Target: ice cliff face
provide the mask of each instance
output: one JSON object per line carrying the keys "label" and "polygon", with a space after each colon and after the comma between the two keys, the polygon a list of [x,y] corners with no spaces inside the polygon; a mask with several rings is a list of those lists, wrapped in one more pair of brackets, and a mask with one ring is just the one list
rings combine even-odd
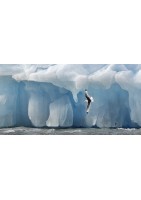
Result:
{"label": "ice cliff face", "polygon": [[[23,126],[46,127],[91,127],[95,126],[102,127],[137,127],[141,126],[141,65],[124,65],[115,64],[111,65],[0,65],[0,127]],[[86,106],[84,93],[84,89],[88,89],[89,93],[96,101],[92,104],[89,114],[86,114]]]}

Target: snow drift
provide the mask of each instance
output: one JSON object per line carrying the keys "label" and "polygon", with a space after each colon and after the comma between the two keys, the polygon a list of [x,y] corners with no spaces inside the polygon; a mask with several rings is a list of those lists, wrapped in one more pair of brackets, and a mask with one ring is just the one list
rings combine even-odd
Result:
{"label": "snow drift", "polygon": [[[0,65],[0,127],[24,126],[33,127],[102,127],[141,127],[141,65],[127,65],[123,64],[99,65],[57,65]],[[84,92],[85,89],[88,89],[90,95],[94,97],[95,102],[91,106],[89,114],[86,114],[86,108]]]}

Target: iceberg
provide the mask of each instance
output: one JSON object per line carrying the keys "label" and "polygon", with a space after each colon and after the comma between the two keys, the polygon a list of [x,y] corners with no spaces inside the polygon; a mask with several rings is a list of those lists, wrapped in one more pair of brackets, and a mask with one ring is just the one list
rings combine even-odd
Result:
{"label": "iceberg", "polygon": [[[36,127],[56,127],[60,128],[67,127],[90,127],[109,128],[107,127],[116,128],[136,128],[141,127],[141,64],[84,64],[64,64],[28,65],[16,64],[14,65],[0,65],[0,127],[13,127],[17,126]],[[91,103],[90,112],[86,114],[86,105],[84,92],[86,88],[94,99],[95,102]]]}

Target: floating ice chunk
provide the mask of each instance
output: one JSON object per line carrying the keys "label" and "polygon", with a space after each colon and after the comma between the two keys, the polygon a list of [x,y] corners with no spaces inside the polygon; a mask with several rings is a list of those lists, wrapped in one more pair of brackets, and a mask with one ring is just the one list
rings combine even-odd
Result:
{"label": "floating ice chunk", "polygon": [[[28,126],[41,127],[45,126],[68,127],[72,126],[83,127],[89,127],[93,126],[104,127],[136,127],[141,126],[141,119],[140,115],[141,111],[141,65],[116,64],[98,65],[82,65],[84,64],[76,65],[65,64],[55,65],[48,65],[0,65],[0,127],[15,126]],[[86,114],[86,110],[84,90],[87,89],[92,97],[94,97],[95,101],[91,106],[89,114]]]}

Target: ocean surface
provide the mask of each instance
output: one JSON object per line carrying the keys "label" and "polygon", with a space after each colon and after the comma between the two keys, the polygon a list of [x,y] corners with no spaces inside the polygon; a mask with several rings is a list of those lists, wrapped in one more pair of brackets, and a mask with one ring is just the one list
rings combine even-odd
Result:
{"label": "ocean surface", "polygon": [[4,128],[0,129],[0,135],[141,135],[141,129],[137,129],[131,128],[132,129],[126,128],[128,129],[120,128],[115,129],[109,128],[101,128],[103,129],[95,128],[72,128],[62,129],[58,129],[36,128],[18,127],[14,128]]}

